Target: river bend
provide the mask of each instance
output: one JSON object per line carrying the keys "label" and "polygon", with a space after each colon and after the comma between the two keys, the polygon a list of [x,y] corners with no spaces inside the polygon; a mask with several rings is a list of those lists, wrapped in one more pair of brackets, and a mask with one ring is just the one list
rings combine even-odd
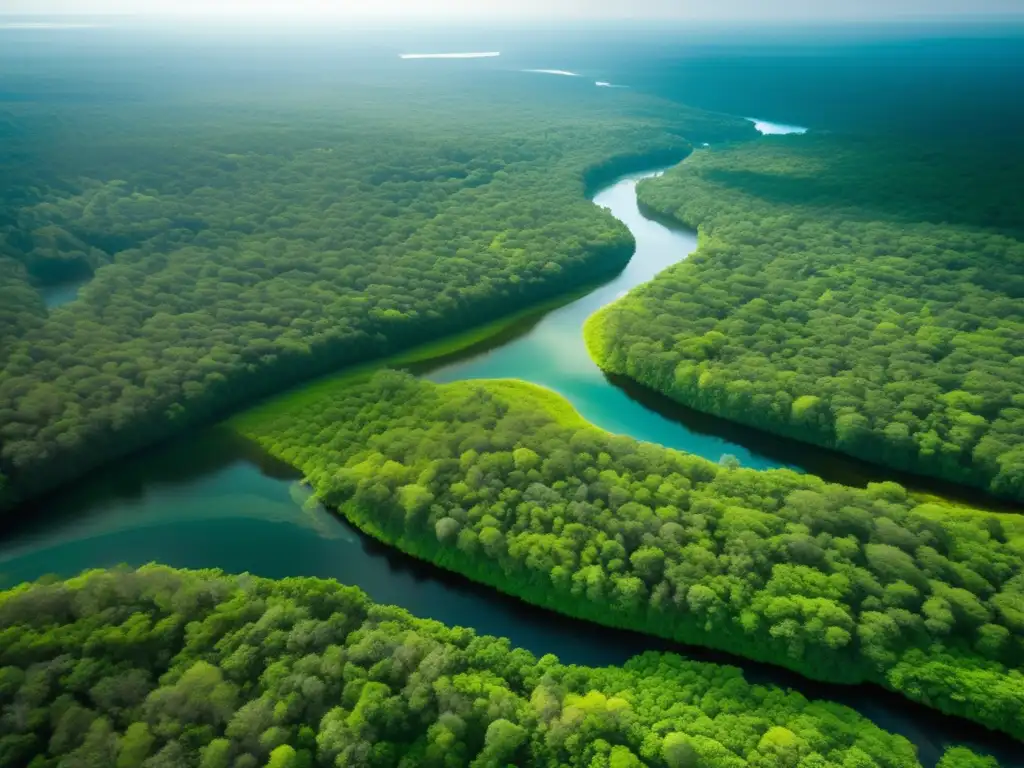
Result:
{"label": "river bend", "polygon": [[[618,664],[646,649],[678,650],[689,657],[730,663],[743,668],[749,680],[791,687],[812,698],[830,698],[851,706],[889,731],[901,733],[917,745],[924,765],[933,766],[948,743],[972,743],[999,754],[1005,768],[1024,768],[1013,742],[965,722],[946,717],[876,688],[822,685],[777,668],[699,649],[684,649],[659,639],[575,621],[525,604],[396,552],[368,539],[322,507],[306,505],[299,474],[220,426],[195,432],[94,473],[83,480],[19,513],[27,522],[0,540],[0,588],[51,573],[67,576],[91,568],[156,561],[183,568],[215,568],[270,577],[317,576],[359,586],[378,602],[402,606],[416,615],[505,637],[538,655],[553,653],[566,663],[595,665]],[[583,344],[582,323],[591,313],[695,250],[696,236],[643,218],[634,195],[638,179],[651,173],[621,178],[593,198],[629,226],[637,241],[637,252],[622,274],[578,300],[528,323],[494,349],[476,350],[458,361],[429,366],[425,374],[434,381],[511,376],[547,386],[567,397],[583,416],[604,429],[685,450],[716,461],[730,453],[748,467],[810,467],[787,442],[693,413],[665,416],[647,406],[659,404],[655,395],[617,387],[591,361]]]}

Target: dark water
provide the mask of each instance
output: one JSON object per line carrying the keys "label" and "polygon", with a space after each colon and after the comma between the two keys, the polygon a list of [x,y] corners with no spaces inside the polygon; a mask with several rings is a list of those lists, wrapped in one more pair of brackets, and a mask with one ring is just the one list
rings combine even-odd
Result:
{"label": "dark water", "polygon": [[[319,505],[306,503],[309,495],[298,482],[299,474],[223,428],[212,428],[180,439],[93,474],[88,479],[21,511],[20,519],[29,521],[7,532],[0,546],[0,588],[49,574],[70,575],[85,569],[156,561],[183,568],[214,568],[275,578],[300,575],[331,578],[363,588],[374,600],[404,607],[416,615],[505,637],[538,655],[553,653],[566,663],[594,665],[619,664],[643,650],[677,650],[688,657],[740,666],[751,681],[778,685],[847,704],[890,731],[900,733],[917,745],[924,765],[934,766],[947,744],[978,744],[998,755],[1006,766],[1023,766],[1012,741],[956,719],[946,717],[875,688],[822,685],[766,665],[699,649],[690,649],[634,633],[604,629],[532,607],[405,556],[364,537]],[[634,231],[639,248],[621,276],[578,301],[546,315],[502,346],[437,369],[430,376],[440,381],[479,376],[516,376],[549,386],[567,396],[584,416],[605,428],[692,451],[713,459],[730,452],[750,467],[772,467],[798,463],[784,459],[787,443],[697,414],[678,419],[652,410],[649,396],[615,386],[588,360],[580,334],[581,323],[591,312],[690,252],[696,245],[693,233],[671,231],[640,216],[635,199],[636,176],[612,185],[597,195],[594,202],[608,207]]]}
{"label": "dark water", "polygon": [[263,454],[225,429],[214,428],[94,474],[89,482],[48,499],[24,514],[39,521],[10,532],[0,553],[0,588],[51,573],[68,575],[92,568],[157,561],[181,568],[217,568],[275,578],[300,575],[335,579],[359,586],[376,601],[403,606],[416,615],[504,637],[538,655],[553,653],[566,663],[593,665],[620,664],[644,650],[676,651],[692,659],[740,666],[751,682],[778,685],[850,706],[889,731],[900,733],[917,745],[923,764],[933,766],[949,744],[970,743],[999,755],[1004,768],[1024,766],[1015,756],[1015,742],[867,686],[839,686],[816,683],[777,668],[702,649],[684,647],[636,633],[602,628],[533,607],[396,552],[366,537],[320,506],[304,504],[308,497],[294,469]]}

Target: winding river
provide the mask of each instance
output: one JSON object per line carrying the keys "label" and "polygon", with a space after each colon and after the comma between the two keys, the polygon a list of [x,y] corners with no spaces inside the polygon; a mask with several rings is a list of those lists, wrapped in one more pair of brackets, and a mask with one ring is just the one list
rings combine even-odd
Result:
{"label": "winding river", "polygon": [[636,241],[636,252],[627,266],[617,277],[579,299],[545,315],[519,337],[501,345],[425,373],[429,379],[438,382],[485,378],[520,378],[549,388],[563,395],[586,419],[603,429],[697,454],[718,462],[726,453],[735,456],[744,466],[761,469],[795,466],[752,445],[709,430],[703,431],[644,406],[625,391],[613,385],[588,355],[581,329],[586,319],[595,311],[625,294],[629,289],[646,282],[662,270],[693,252],[698,245],[695,232],[670,229],[643,216],[637,206],[636,185],[641,179],[660,174],[660,170],[627,176],[595,195],[594,203],[607,209],[629,227]]}
{"label": "winding river", "polygon": [[[537,654],[554,653],[567,663],[598,665],[621,663],[642,650],[680,648],[652,637],[601,628],[536,609],[373,543],[322,507],[306,508],[298,473],[220,426],[191,434],[103,470],[21,512],[23,523],[0,541],[0,588],[51,573],[70,575],[87,568],[157,561],[184,568],[213,568],[277,578],[300,575],[332,578],[361,587],[376,601],[403,606],[415,614],[501,636]],[[790,466],[826,474],[811,459],[823,454],[669,405],[639,388],[621,388],[604,376],[587,355],[581,335],[582,323],[592,312],[695,249],[695,234],[669,229],[640,215],[635,196],[636,181],[647,173],[621,179],[593,198],[629,226],[638,242],[635,257],[617,278],[574,302],[524,324],[498,343],[419,371],[436,381],[502,376],[529,380],[561,392],[587,419],[608,430],[690,451],[716,461],[730,453],[751,468]],[[889,731],[901,733],[917,745],[924,765],[933,766],[948,743],[970,743],[998,754],[1005,768],[1024,768],[1018,744],[964,722],[946,717],[875,688],[822,685],[772,667],[698,649],[680,649],[689,657],[730,663],[743,668],[750,680],[788,686],[812,698],[828,698],[850,705]],[[848,475],[854,463],[834,458]]]}

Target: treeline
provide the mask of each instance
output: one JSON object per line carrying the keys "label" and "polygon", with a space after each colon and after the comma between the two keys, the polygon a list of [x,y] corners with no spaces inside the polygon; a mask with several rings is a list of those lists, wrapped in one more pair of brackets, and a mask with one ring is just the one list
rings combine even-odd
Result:
{"label": "treeline", "polygon": [[287,397],[236,420],[237,428],[304,472],[320,497],[368,533],[407,552],[561,613],[779,664],[813,678],[844,683],[875,682],[925,704],[1024,739],[1024,518],[917,502],[899,484],[883,483],[856,490],[790,471],[756,471],[723,467],[694,456],[602,432],[584,422],[561,397],[521,382],[458,383],[439,386],[396,372],[382,372],[367,382],[289,401]]}
{"label": "treeline", "polygon": [[[0,595],[0,766],[39,768],[386,768],[390,766],[539,766],[701,768],[920,768],[912,744],[886,732],[848,708],[771,687],[750,685],[736,668],[691,662],[671,654],[646,653],[617,668],[563,667],[553,655],[537,658],[501,639],[414,618],[401,609],[371,603],[361,591],[332,581],[294,578],[278,581],[150,566],[139,570],[93,571],[67,581],[24,585]],[[948,751],[941,768],[998,768],[995,761],[959,748]]]}
{"label": "treeline", "polygon": [[[289,99],[259,92],[214,99],[200,93],[185,100],[81,106],[57,102],[21,107],[9,123],[35,125],[56,114],[37,142],[25,131],[0,162],[19,186],[5,193],[7,209],[0,220],[0,474],[9,478],[9,494],[24,497],[84,472],[96,464],[315,374],[483,323],[615,272],[627,262],[634,244],[625,227],[584,199],[585,182],[598,178],[610,159],[681,158],[689,146],[678,134],[688,129],[739,136],[751,130],[740,122],[676,108],[627,94],[581,94],[569,100],[507,81],[449,82],[442,74],[405,83],[329,82]],[[31,285],[102,265],[76,301],[47,315]]]}
{"label": "treeline", "polygon": [[701,228],[701,247],[695,255],[594,316],[587,325],[588,346],[603,369],[629,376],[699,410],[901,469],[981,487],[1001,496],[1024,500],[1024,206],[1015,190],[1024,164],[1021,147],[919,144],[892,148],[844,137],[810,135],[769,140],[700,153],[672,172],[639,185],[639,199],[649,212]]}

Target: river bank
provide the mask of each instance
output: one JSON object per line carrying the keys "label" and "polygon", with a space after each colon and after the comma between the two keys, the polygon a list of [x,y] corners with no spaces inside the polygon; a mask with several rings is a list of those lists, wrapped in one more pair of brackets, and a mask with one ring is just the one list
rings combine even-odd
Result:
{"label": "river bank", "polygon": [[[87,568],[160,561],[177,567],[216,568],[277,578],[298,575],[330,577],[363,588],[375,600],[402,606],[419,615],[505,637],[537,654],[553,653],[570,664],[616,664],[646,649],[676,649],[691,657],[727,662],[742,667],[752,680],[773,683],[848,704],[889,730],[905,735],[918,745],[924,764],[932,766],[946,745],[965,741],[1011,757],[1013,742],[874,688],[821,685],[782,670],[707,651],[697,651],[626,631],[603,629],[530,606],[398,553],[368,538],[306,497],[296,470],[269,457],[222,426],[192,434],[94,474],[87,481],[41,501],[33,523],[13,530],[0,550],[0,576],[5,586],[49,573],[72,574]],[[537,319],[536,310],[493,329],[512,338],[498,349],[479,331],[466,343],[438,342],[434,356],[416,353],[390,362],[428,368],[431,380],[490,377],[505,366],[568,397],[585,418],[606,429],[633,434],[650,424],[667,434],[660,442],[685,441],[683,449],[717,460],[725,453],[744,456],[749,467],[762,460],[764,467],[783,465],[734,440],[698,432],[649,410],[610,384],[591,361],[585,369],[580,325],[596,305],[649,278],[685,254],[675,236],[656,223],[646,221],[635,206],[635,175],[598,192],[594,199],[637,230],[637,252],[624,273],[590,293]],[[314,386],[339,386],[370,368],[335,376]],[[560,371],[571,379],[548,383]],[[580,405],[580,399],[597,393],[600,397]],[[535,377],[528,363],[544,370]],[[438,356],[449,362],[434,368]]]}

